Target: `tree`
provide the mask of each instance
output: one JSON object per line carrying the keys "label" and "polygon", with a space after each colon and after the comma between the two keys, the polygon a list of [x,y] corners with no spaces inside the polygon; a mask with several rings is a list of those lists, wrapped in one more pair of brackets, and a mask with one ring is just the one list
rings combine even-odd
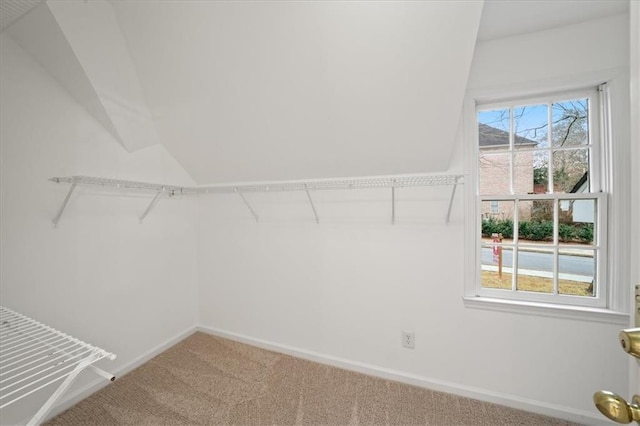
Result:
{"label": "tree", "polygon": [[552,163],[554,183],[554,190],[558,192],[571,192],[588,170],[589,164],[588,151],[585,147],[589,142],[588,111],[588,103],[586,99],[553,103],[552,141],[552,147],[560,149],[553,151]]}
{"label": "tree", "polygon": [[545,166],[540,166],[534,167],[533,172],[533,176],[534,184],[545,184],[545,186],[548,182],[548,166],[544,165]]}
{"label": "tree", "polygon": [[[537,155],[534,164],[533,176],[534,184],[543,185],[548,185],[549,177],[549,162],[551,162],[553,172],[554,192],[571,192],[575,186],[588,171],[589,164],[588,151],[585,147],[589,142],[588,113],[588,99],[552,103],[551,142],[552,151],[550,160],[546,152],[542,151]],[[524,129],[525,133],[534,130],[540,132],[549,126],[545,124],[533,129]]]}

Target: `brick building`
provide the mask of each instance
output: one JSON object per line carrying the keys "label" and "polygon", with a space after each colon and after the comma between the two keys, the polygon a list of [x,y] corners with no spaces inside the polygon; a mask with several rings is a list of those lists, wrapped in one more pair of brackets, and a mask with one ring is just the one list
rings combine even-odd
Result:
{"label": "brick building", "polygon": [[[510,151],[509,138],[509,132],[481,123],[479,123],[479,195],[502,195],[511,193],[510,182],[510,160],[513,155],[513,191],[517,194],[527,194],[539,190],[534,185],[534,153],[532,149],[537,146],[538,142],[514,134],[514,150]],[[482,206],[482,214],[483,218],[493,217],[497,219],[513,219],[514,201],[485,201]],[[521,220],[527,220],[531,218],[532,201],[521,201],[519,208],[519,215]]]}

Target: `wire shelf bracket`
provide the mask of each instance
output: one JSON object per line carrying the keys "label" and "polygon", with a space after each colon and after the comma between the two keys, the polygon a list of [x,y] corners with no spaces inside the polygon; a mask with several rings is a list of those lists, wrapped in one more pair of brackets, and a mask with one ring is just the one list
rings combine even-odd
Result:
{"label": "wire shelf bracket", "polygon": [[148,206],[139,218],[139,222],[142,223],[145,218],[154,207],[159,200],[161,196],[163,193],[162,191],[158,191]]}
{"label": "wire shelf bracket", "polygon": [[255,220],[259,223],[259,216],[247,198],[245,194],[259,192],[272,192],[295,191],[305,192],[317,224],[319,224],[319,217],[316,206],[311,195],[311,191],[386,188],[391,188],[391,223],[396,224],[396,188],[443,185],[452,187],[451,196],[449,201],[445,223],[449,223],[457,186],[463,183],[463,175],[455,175],[434,174],[430,175],[404,175],[400,176],[332,179],[299,181],[288,181],[265,183],[230,185],[215,185],[184,187],[132,181],[81,176],[63,177],[54,177],[49,180],[58,183],[69,183],[71,186],[53,222],[56,227],[77,185],[95,186],[155,193],[154,197],[139,219],[141,224],[160,199],[165,194],[171,197],[177,195],[233,194],[237,193]]}
{"label": "wire shelf bracket", "polygon": [[452,187],[452,191],[448,207],[446,219],[446,221],[447,225],[450,221],[450,217],[452,209],[454,199],[457,186],[459,184],[459,180],[463,177],[461,176],[455,176],[455,181]]}
{"label": "wire shelf bracket", "polygon": [[59,383],[57,387],[27,425],[38,425],[55,405],[58,400],[83,370],[88,369],[113,382],[116,377],[92,364],[104,358],[114,360],[116,355],[72,337],[3,306],[0,306],[0,410],[46,387]]}
{"label": "wire shelf bracket", "polygon": [[236,191],[241,198],[242,200],[253,216],[256,222],[260,221],[259,220],[259,218],[256,212],[252,207],[246,198],[243,193],[236,188]]}
{"label": "wire shelf bracket", "polygon": [[76,183],[72,183],[69,190],[58,212],[54,218],[53,221],[54,228],[55,226],[56,228],[64,211],[76,187]]}
{"label": "wire shelf bracket", "polygon": [[171,197],[178,193],[182,193],[184,189],[183,187],[141,182],[80,176],[73,176],[71,177],[54,177],[49,180],[58,183],[69,183],[71,186],[58,212],[53,220],[54,227],[57,227],[61,217],[65,210],[73,192],[78,185],[89,186],[97,186],[105,188],[111,188],[119,190],[133,190],[143,192],[155,192],[155,196],[139,218],[140,224],[155,206],[164,193]]}
{"label": "wire shelf bracket", "polygon": [[394,186],[391,187],[391,223],[395,225],[395,184],[394,182]]}
{"label": "wire shelf bracket", "polygon": [[306,185],[304,186],[304,190],[306,194],[312,210],[314,215],[316,224],[319,224],[319,217],[314,203],[312,198]]}

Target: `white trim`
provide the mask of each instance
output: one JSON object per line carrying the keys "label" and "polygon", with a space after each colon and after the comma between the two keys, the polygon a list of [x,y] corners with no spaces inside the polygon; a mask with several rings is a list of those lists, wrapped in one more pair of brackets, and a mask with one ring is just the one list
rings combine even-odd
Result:
{"label": "white trim", "polygon": [[[594,413],[531,399],[518,397],[485,389],[407,373],[351,360],[280,344],[220,329],[200,325],[187,330],[148,351],[134,360],[119,368],[116,372],[117,377],[123,376],[198,331],[257,347],[356,372],[447,393],[513,408],[584,424],[596,425],[602,422],[601,417]],[[49,413],[48,420],[59,414],[106,386],[104,380],[95,380],[67,397]],[[602,312],[610,320],[602,321],[618,324],[628,324],[628,314]],[[594,320],[593,313],[583,317],[573,316],[569,318],[582,318],[586,320]],[[526,313],[526,310],[518,309],[517,313]],[[548,309],[558,309],[555,305]],[[496,302],[504,304],[504,300]]]}
{"label": "white trim", "polygon": [[[611,81],[621,79],[629,79],[628,68],[618,67],[579,74],[570,74],[558,77],[507,84],[472,88],[467,91],[467,98],[474,101],[474,110],[476,100],[479,105],[487,106],[501,99],[502,103],[507,103],[511,100],[526,98],[532,99],[548,97],[547,95],[551,95],[567,93],[573,93],[581,90],[589,86],[596,86],[606,81]],[[543,93],[541,88],[545,88]]]}
{"label": "white trim", "polygon": [[[631,162],[636,165],[640,162],[640,2],[630,1],[630,124],[630,148],[629,157]],[[629,175],[631,184],[629,194],[629,212],[640,212],[640,172],[637,166],[631,167]],[[640,259],[640,225],[637,220],[629,222],[628,233],[631,237],[629,252],[631,259]],[[629,387],[628,396],[640,392],[640,360],[629,357]],[[640,264],[636,262],[630,268],[628,272],[630,287],[626,293],[630,295],[628,305],[631,313],[635,311],[634,299],[635,293],[634,285],[640,284]],[[640,323],[635,323],[632,315],[628,327],[640,327]]]}
{"label": "white trim", "polygon": [[[611,187],[605,189],[611,194],[607,198],[607,208],[610,212],[603,212],[607,217],[609,243],[604,253],[610,264],[601,266],[597,272],[600,276],[599,284],[608,286],[605,303],[599,306],[608,308],[600,309],[612,313],[627,312],[629,308],[629,294],[623,284],[627,278],[630,266],[628,252],[630,245],[628,231],[630,219],[628,150],[625,143],[629,136],[624,120],[628,120],[627,85],[629,78],[628,70],[624,68],[615,68],[576,75],[568,75],[535,81],[531,81],[469,89],[466,95],[463,109],[464,163],[466,175],[465,182],[465,202],[467,206],[465,210],[465,266],[464,295],[475,308],[487,304],[488,309],[493,309],[487,301],[493,297],[478,297],[477,285],[481,252],[477,249],[476,230],[480,229],[480,205],[477,201],[478,186],[476,157],[478,133],[476,119],[478,104],[485,108],[498,100],[503,100],[500,105],[507,105],[510,101],[518,102],[523,99],[533,99],[545,94],[552,96],[580,92],[586,87],[595,87],[607,81],[610,93],[611,121],[611,145],[612,178]],[[545,315],[561,312],[565,306],[560,305],[558,310],[545,311]],[[601,128],[592,130],[601,136]],[[517,311],[516,302],[509,311]],[[533,304],[546,304],[541,299]],[[531,310],[530,314],[537,314],[539,310]],[[585,307],[588,311],[593,312],[593,307]]]}
{"label": "white trim", "polygon": [[[184,331],[164,342],[158,345],[114,371],[116,379],[130,372],[181,341],[190,336],[197,331],[197,327],[195,326]],[[49,420],[78,403],[88,397],[92,394],[109,385],[110,383],[101,378],[92,381],[69,395],[65,398],[57,405],[53,407],[45,419],[45,422]]]}
{"label": "white trim", "polygon": [[462,118],[462,129],[464,145],[463,154],[463,165],[465,173],[464,198],[464,206],[465,210],[464,219],[464,263],[463,296],[476,296],[476,282],[478,273],[476,267],[481,264],[481,250],[476,249],[476,230],[481,229],[481,203],[477,202],[478,184],[478,161],[476,161],[476,142],[479,136],[476,121],[476,98],[468,95],[464,100]]}
{"label": "white trim", "polygon": [[600,202],[606,202],[602,201],[607,197],[602,193],[591,192],[571,193],[565,193],[555,192],[557,193],[533,194],[514,194],[510,195],[506,194],[486,195],[481,195],[477,196],[480,202],[485,201],[508,201],[531,200],[585,200],[596,199]]}
{"label": "white trim", "polygon": [[496,311],[542,316],[555,318],[574,319],[576,320],[619,325],[624,326],[628,324],[630,315],[625,312],[619,312],[606,309],[537,302],[509,299],[502,299],[487,297],[470,297],[462,297],[466,308],[484,309]]}
{"label": "white trim", "polygon": [[490,102],[478,100],[477,105],[479,111],[489,111],[499,109],[515,108],[532,105],[546,105],[550,113],[552,109],[552,104],[559,103],[584,97],[587,98],[593,95],[594,89],[588,85],[579,85],[577,89],[544,92],[546,93],[537,93],[533,96],[527,95],[508,97],[503,101],[498,97],[494,97]]}
{"label": "white trim", "polygon": [[335,367],[394,381],[491,403],[499,404],[504,406],[584,424],[596,425],[603,424],[600,416],[593,413],[536,400],[518,397],[511,395],[437,379],[412,374],[368,364],[276,343],[220,329],[203,326],[198,326],[197,330],[205,333],[281,353]]}
{"label": "white trim", "polygon": [[609,286],[609,305],[613,310],[626,311],[630,309],[630,293],[627,287],[631,264],[634,260],[630,255],[630,235],[629,231],[632,221],[630,178],[631,172],[630,152],[632,144],[630,139],[629,88],[629,74],[625,79],[621,78],[608,81],[608,102],[611,113],[611,125],[604,135],[611,138],[609,146],[603,147],[609,151],[603,153],[603,159],[609,162],[609,169],[610,173],[608,182],[610,194],[608,207],[609,211],[609,240],[608,253],[609,259],[615,259],[616,264],[611,264],[607,275],[610,283],[617,283]]}

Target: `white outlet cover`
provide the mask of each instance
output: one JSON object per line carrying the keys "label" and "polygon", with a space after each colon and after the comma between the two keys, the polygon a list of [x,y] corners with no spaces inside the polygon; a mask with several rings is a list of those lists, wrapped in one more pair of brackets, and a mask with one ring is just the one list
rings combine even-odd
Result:
{"label": "white outlet cover", "polygon": [[413,349],[415,348],[415,336],[414,332],[404,331],[402,333],[402,343],[403,347]]}

